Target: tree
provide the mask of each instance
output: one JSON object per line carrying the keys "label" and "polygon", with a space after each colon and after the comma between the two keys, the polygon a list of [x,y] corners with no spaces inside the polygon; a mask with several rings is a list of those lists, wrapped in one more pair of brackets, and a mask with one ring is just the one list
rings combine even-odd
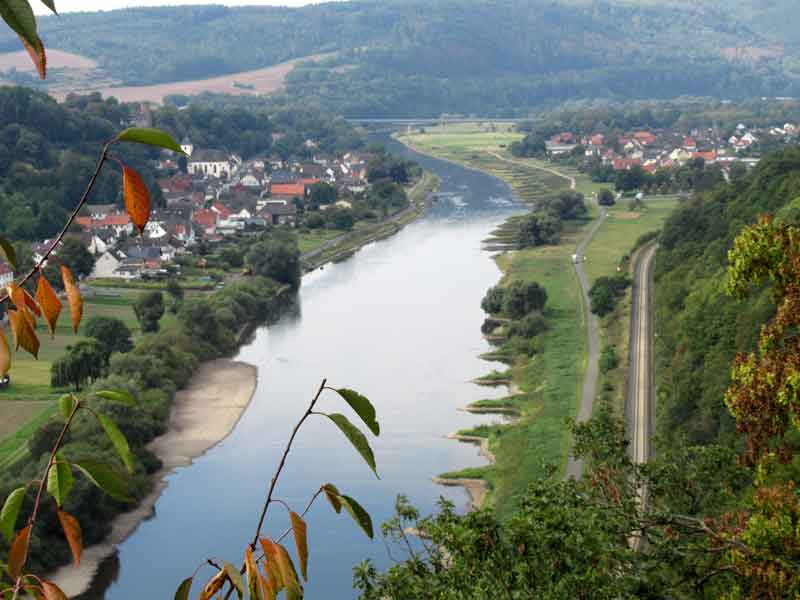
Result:
{"label": "tree", "polygon": [[598,198],[598,204],[602,206],[613,206],[615,203],[615,197],[613,193],[610,189],[606,188],[602,188],[598,193],[597,200]]}
{"label": "tree", "polygon": [[547,209],[559,218],[563,220],[573,220],[585,216],[587,212],[587,208],[585,203],[583,194],[573,191],[566,191],[561,193],[554,199],[546,203]]}
{"label": "tree", "polygon": [[268,277],[278,282],[288,284],[295,288],[299,286],[301,275],[300,254],[296,244],[276,239],[271,239],[253,244],[247,255],[247,264],[251,267],[253,274]]}
{"label": "tree", "polygon": [[338,197],[338,193],[336,187],[325,182],[318,182],[309,187],[309,202],[314,205],[326,205],[335,203]]}
{"label": "tree", "polygon": [[144,333],[149,333],[159,331],[159,321],[163,317],[165,310],[163,295],[160,291],[154,291],[141,294],[134,303],[133,309],[141,328]]}
{"label": "tree", "polygon": [[493,314],[501,312],[505,293],[504,288],[498,285],[491,288],[487,291],[481,302],[481,307],[486,313]]}
{"label": "tree", "polygon": [[130,330],[123,321],[117,318],[101,316],[93,316],[87,320],[84,326],[84,334],[88,337],[93,338],[100,342],[104,349],[104,362],[107,366],[111,354],[115,352],[120,353],[125,353],[130,351],[133,347]]}
{"label": "tree", "polygon": [[561,223],[558,217],[544,212],[534,212],[520,218],[517,222],[517,230],[514,235],[514,242],[517,247],[522,248],[534,247],[542,245],[557,243],[560,237]]}
{"label": "tree", "polygon": [[599,316],[604,316],[612,312],[616,306],[617,299],[627,288],[630,284],[629,278],[625,275],[618,275],[613,277],[599,277],[593,284],[589,291],[590,305],[591,311]]}
{"label": "tree", "polygon": [[[183,301],[184,295],[184,291],[175,277],[172,277],[167,280],[166,289],[172,300],[169,309],[173,314],[177,313]],[[244,263],[240,253],[237,252],[236,255],[238,258],[239,268]],[[228,261],[231,266],[237,266],[232,264]]]}
{"label": "tree", "polygon": [[78,238],[67,238],[56,250],[57,262],[66,266],[71,270],[74,276],[80,279],[90,275],[94,268],[95,259]]}
{"label": "tree", "polygon": [[106,347],[97,340],[88,338],[66,348],[66,353],[54,362],[51,367],[51,386],[56,387],[73,386],[75,391],[79,391],[84,384],[99,379],[103,375],[105,368]]}
{"label": "tree", "polygon": [[355,223],[355,216],[352,209],[345,208],[343,209],[338,209],[332,212],[331,221],[335,228],[345,231],[350,231]]}
{"label": "tree", "polygon": [[544,309],[547,299],[547,294],[545,289],[537,283],[518,280],[513,282],[505,288],[503,299],[503,313],[512,319],[518,319],[523,317],[534,311],[540,312]]}

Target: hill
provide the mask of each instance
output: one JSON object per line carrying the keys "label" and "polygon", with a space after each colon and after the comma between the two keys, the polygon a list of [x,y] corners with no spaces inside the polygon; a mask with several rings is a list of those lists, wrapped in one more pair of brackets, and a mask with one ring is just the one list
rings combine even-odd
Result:
{"label": "hill", "polygon": [[[529,109],[575,97],[673,97],[681,95],[711,95],[727,97],[800,95],[800,70],[796,58],[795,34],[791,27],[772,28],[773,23],[786,22],[791,13],[787,0],[773,0],[768,10],[758,12],[754,0],[735,0],[730,7],[717,0],[664,3],[616,0],[442,0],[438,2],[366,0],[315,5],[300,8],[203,6],[130,9],[97,13],[68,14],[41,19],[42,36],[48,46],[97,60],[103,75],[130,86],[202,79],[262,68],[314,54],[336,52],[336,57],[324,63],[298,67],[288,78],[287,95],[355,116],[437,115],[444,112],[502,115],[523,114]],[[0,50],[18,50],[18,39],[4,31],[0,36]]]}

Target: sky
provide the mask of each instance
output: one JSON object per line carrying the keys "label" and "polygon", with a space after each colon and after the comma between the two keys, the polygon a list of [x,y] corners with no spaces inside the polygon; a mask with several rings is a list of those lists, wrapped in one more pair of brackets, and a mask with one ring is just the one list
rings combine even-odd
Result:
{"label": "sky", "polygon": [[[201,4],[223,4],[231,6],[245,5],[280,6],[301,6],[312,3],[308,0],[165,0],[55,0],[56,8],[61,12],[111,10],[126,7]],[[43,15],[51,13],[40,0],[30,0],[35,13]]]}

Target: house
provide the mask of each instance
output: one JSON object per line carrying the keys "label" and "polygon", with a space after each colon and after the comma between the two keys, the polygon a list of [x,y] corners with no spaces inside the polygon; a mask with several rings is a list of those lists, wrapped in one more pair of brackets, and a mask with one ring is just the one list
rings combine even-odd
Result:
{"label": "house", "polygon": [[206,235],[214,235],[216,232],[216,227],[218,219],[218,214],[212,210],[204,209],[194,211],[192,218],[192,222],[198,225],[203,233]]}
{"label": "house", "polygon": [[717,160],[717,153],[714,149],[710,151],[700,151],[693,153],[693,158],[697,159],[700,158],[704,160],[706,164],[714,164]]}
{"label": "house", "polygon": [[261,211],[260,215],[268,224],[275,225],[289,225],[294,226],[296,222],[296,207],[290,202],[281,203],[281,202],[270,201],[265,204]]}
{"label": "house", "polygon": [[271,198],[282,199],[303,198],[306,194],[306,185],[298,182],[299,183],[274,184],[276,183],[271,184],[270,189]]}
{"label": "house", "polygon": [[209,209],[213,211],[218,215],[218,219],[225,220],[231,216],[231,212],[229,208],[223,204],[219,202],[214,202]]}
{"label": "house", "polygon": [[0,287],[4,288],[9,285],[14,281],[14,275],[13,271],[9,265],[4,262],[0,262]]}
{"label": "house", "polygon": [[81,212],[87,215],[92,219],[97,220],[102,219],[108,215],[117,211],[117,208],[115,204],[110,204],[94,205],[86,204]]}
{"label": "house", "polygon": [[123,253],[109,250],[107,250],[98,257],[95,262],[94,268],[90,276],[93,278],[113,278],[120,277],[120,274],[116,273],[117,269],[121,266],[125,257]]}
{"label": "house", "polygon": [[180,145],[181,149],[188,157],[192,156],[194,150],[194,146],[191,142],[188,137],[184,137]]}
{"label": "house", "polygon": [[642,162],[640,158],[617,158],[612,161],[612,165],[615,171],[620,171],[629,170],[636,166],[641,166]]}
{"label": "house", "polygon": [[231,162],[227,153],[220,150],[206,149],[197,149],[193,153],[188,163],[187,169],[190,174],[194,176],[224,178],[230,177],[231,171]]}
{"label": "house", "polygon": [[698,148],[696,140],[692,137],[688,136],[683,138],[682,148],[689,152],[696,152]]}
{"label": "house", "polygon": [[[33,245],[31,249],[34,263],[39,264],[43,261],[45,255],[49,252],[55,241],[54,239],[49,239]],[[53,254],[57,254],[57,250],[53,250]],[[58,245],[62,245],[60,241]],[[45,262],[42,266],[46,266]]]}
{"label": "house", "polygon": [[655,143],[657,138],[652,132],[646,131],[638,131],[634,133],[633,137],[637,142],[643,146],[651,145]]}

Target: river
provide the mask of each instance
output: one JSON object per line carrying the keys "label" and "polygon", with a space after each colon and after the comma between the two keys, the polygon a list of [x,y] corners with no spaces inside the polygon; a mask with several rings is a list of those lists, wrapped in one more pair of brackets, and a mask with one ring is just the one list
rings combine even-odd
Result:
{"label": "river", "polygon": [[[506,390],[478,387],[471,380],[501,366],[480,360],[478,355],[490,349],[479,330],[484,317],[479,304],[486,289],[497,282],[500,273],[481,243],[495,227],[519,209],[505,184],[487,175],[413,153],[387,137],[391,151],[411,157],[441,178],[439,199],[424,216],[392,237],[365,247],[349,259],[305,276],[295,309],[270,326],[259,329],[236,358],[258,366],[259,380],[254,398],[230,437],[189,466],[173,473],[152,517],[137,529],[102,566],[91,591],[80,598],[96,600],[171,599],[177,584],[208,557],[239,564],[254,529],[265,491],[289,434],[324,376],[330,385],[354,388],[369,397],[376,406],[382,436],[372,441],[381,480],[377,479],[339,431],[326,418],[311,419],[298,436],[276,494],[299,511],[320,484],[331,481],[371,512],[377,535],[371,542],[345,514],[336,515],[325,501],[318,501],[307,516],[310,548],[308,598],[353,599],[352,567],[368,557],[381,569],[391,564],[380,532],[380,524],[392,516],[396,494],[405,494],[425,514],[433,512],[440,495],[453,500],[461,510],[468,503],[464,490],[434,485],[430,478],[442,472],[484,464],[476,446],[445,439],[447,433],[494,419],[457,410],[474,400],[505,394]],[[280,533],[286,526],[286,512],[276,505],[269,510],[269,533]],[[317,410],[346,413],[349,409],[335,395],[326,396]]]}

